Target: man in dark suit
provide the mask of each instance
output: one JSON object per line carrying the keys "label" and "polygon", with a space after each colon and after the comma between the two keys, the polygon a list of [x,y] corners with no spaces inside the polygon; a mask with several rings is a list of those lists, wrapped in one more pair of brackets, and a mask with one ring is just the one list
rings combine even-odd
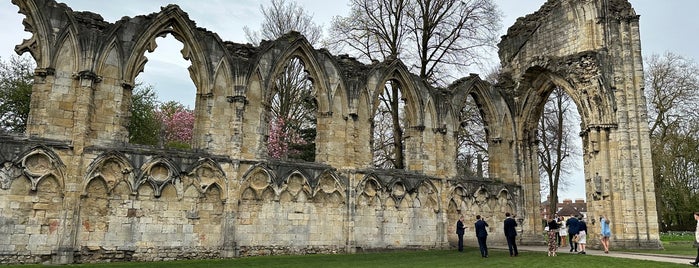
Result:
{"label": "man in dark suit", "polygon": [[456,231],[458,238],[458,250],[459,252],[463,252],[463,239],[465,226],[463,222],[464,218],[464,217],[462,214],[456,224]]}
{"label": "man in dark suit", "polygon": [[570,252],[575,252],[579,251],[577,249],[578,243],[573,241],[574,236],[578,234],[579,230],[579,222],[576,216],[571,216],[566,222],[566,223],[568,230],[568,236],[570,247]]}
{"label": "man in dark suit", "polygon": [[505,214],[506,218],[504,221],[504,233],[507,241],[508,247],[509,252],[511,257],[515,257],[518,256],[518,252],[516,244],[516,239],[517,233],[515,228],[517,225],[516,221],[512,218],[510,213],[508,212]]}
{"label": "man in dark suit", "polygon": [[488,233],[486,227],[488,227],[489,226],[487,222],[483,219],[482,219],[480,215],[477,215],[476,218],[477,220],[475,224],[475,229],[481,254],[483,258],[488,258],[488,251],[486,242]]}

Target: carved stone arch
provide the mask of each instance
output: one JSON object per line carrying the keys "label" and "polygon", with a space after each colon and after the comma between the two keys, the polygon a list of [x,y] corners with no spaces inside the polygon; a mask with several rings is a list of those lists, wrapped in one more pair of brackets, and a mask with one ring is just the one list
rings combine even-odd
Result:
{"label": "carved stone arch", "polygon": [[[244,97],[244,93],[237,92],[231,73],[232,73],[229,61],[225,58],[221,58],[221,60],[214,66],[213,79],[213,87],[210,88],[211,92],[203,92],[206,94],[212,94],[215,96],[229,96],[234,97],[239,95]],[[219,82],[221,86],[219,89]],[[217,92],[218,89],[222,91]],[[220,78],[223,81],[219,81]]]}
{"label": "carved stone arch", "polygon": [[[370,93],[371,115],[373,115],[380,105],[377,100],[379,95],[383,92],[385,86],[385,82],[392,80],[397,81],[401,86],[400,91],[402,95],[406,100],[406,127],[411,127],[424,126],[424,121],[423,114],[419,113],[424,109],[423,97],[420,88],[415,82],[412,75],[404,64],[399,59],[394,61],[380,69],[375,69],[373,73],[369,75],[375,83],[373,88],[368,88]],[[436,111],[432,110],[430,113],[436,114]]]}
{"label": "carved stone arch", "polygon": [[386,189],[388,194],[387,198],[393,199],[397,207],[401,206],[402,201],[409,195],[409,190],[408,186],[404,180],[400,179],[394,179],[388,183]]}
{"label": "carved stone arch", "polygon": [[[453,131],[457,131],[462,126],[458,119],[458,114],[467,102],[468,97],[472,97],[477,107],[483,121],[486,137],[490,139],[497,138],[502,138],[504,132],[508,132],[512,129],[503,129],[504,125],[514,126],[514,124],[504,121],[505,119],[510,120],[510,115],[509,106],[503,105],[496,102],[502,99],[498,92],[494,91],[489,83],[480,79],[477,75],[473,75],[458,81],[451,87],[455,94],[452,104],[453,110],[447,111],[453,114],[453,119],[451,127]],[[499,129],[497,126],[501,126]]]}
{"label": "carved stone arch", "polygon": [[[73,68],[90,68],[93,66],[82,66],[82,61],[84,57],[79,52],[81,51],[80,44],[79,40],[75,33],[78,32],[72,25],[70,25],[60,31],[58,36],[56,36],[55,45],[55,52],[51,56],[51,62],[49,66],[54,67],[56,70],[66,65],[62,64],[59,64],[61,60],[71,60]],[[68,51],[73,55],[67,56],[62,53],[64,48],[68,48]],[[80,71],[76,69],[71,71],[75,72]]]}
{"label": "carved stone arch", "polygon": [[228,188],[226,184],[225,173],[218,163],[209,158],[205,158],[203,159],[199,159],[192,167],[190,171],[186,172],[188,176],[193,178],[192,185],[202,194],[206,193],[210,187],[217,187],[221,190],[219,198],[223,201],[228,198],[227,191],[223,190]]}
{"label": "carved stone arch", "polygon": [[466,209],[466,202],[468,198],[469,200],[470,195],[469,191],[462,185],[458,185],[454,186],[449,195],[449,200],[450,200],[456,204],[456,209],[460,211],[462,211]]}
{"label": "carved stone arch", "polygon": [[101,74],[105,73],[105,69],[108,65],[109,59],[112,55],[112,53],[116,53],[116,57],[118,60],[114,62],[117,66],[118,71],[114,73],[119,76],[114,78],[121,82],[120,85],[123,87],[126,83],[130,87],[134,85],[128,84],[124,79],[124,69],[122,65],[124,61],[123,49],[120,42],[116,39],[116,35],[105,44],[100,52],[99,58],[95,62],[94,69],[96,73]]}
{"label": "carved stone arch", "polygon": [[178,191],[178,196],[181,196],[182,192],[180,178],[181,171],[179,169],[171,160],[161,157],[157,157],[143,164],[143,165],[140,169],[140,177],[137,184],[139,187],[147,182],[153,187],[153,193],[155,197],[160,197],[164,188],[169,184],[172,184]]}
{"label": "carved stone arch", "polygon": [[317,181],[317,185],[313,186],[313,197],[320,193],[328,194],[339,193],[344,200],[346,196],[345,192],[345,188],[337,177],[335,173],[328,170],[325,170],[318,176]]}
{"label": "carved stone arch", "polygon": [[81,186],[83,196],[87,194],[87,188],[91,180],[96,179],[100,179],[104,181],[108,195],[110,194],[120,182],[126,182],[132,194],[136,192],[136,182],[133,165],[122,153],[115,151],[110,151],[100,155],[92,161],[89,165]]}
{"label": "carved stone arch", "polygon": [[385,187],[381,183],[381,181],[372,175],[369,175],[364,177],[361,182],[357,186],[357,196],[364,194],[370,197],[379,196],[381,195],[381,192],[385,191]]}
{"label": "carved stone arch", "polygon": [[198,36],[195,32],[196,28],[195,23],[189,19],[187,14],[178,7],[173,4],[162,9],[138,36],[131,54],[127,56],[124,76],[127,83],[134,84],[135,78],[142,72],[147,61],[145,54],[146,51],[152,52],[157,48],[156,39],[171,33],[178,41],[183,43],[182,55],[185,60],[190,60],[192,64],[188,69],[193,83],[197,90],[196,95],[205,94],[210,89],[211,73],[210,71],[211,67],[210,62],[200,43]]}
{"label": "carved stone arch", "polygon": [[513,197],[509,190],[505,188],[504,188],[499,191],[497,195],[497,199],[498,207],[500,208],[500,212],[504,213],[509,212],[512,214],[516,214],[516,211],[514,211],[517,207],[514,203]]}
{"label": "carved stone arch", "polygon": [[436,130],[441,128],[441,124],[440,126],[438,117],[439,118],[436,107],[435,106],[434,99],[430,98],[428,99],[427,99],[425,104],[425,108],[423,112],[423,125],[432,129]]}
{"label": "carved stone arch", "polygon": [[428,180],[424,180],[419,183],[415,189],[416,195],[416,199],[420,200],[421,206],[431,208],[435,211],[433,212],[438,212],[441,210],[440,195],[438,188],[434,185],[432,181]]}
{"label": "carved stone arch", "polygon": [[479,207],[481,207],[487,205],[490,198],[489,190],[482,185],[473,193],[474,201]]}
{"label": "carved stone arch", "polygon": [[52,177],[56,180],[62,196],[65,185],[65,171],[66,167],[58,155],[50,148],[43,146],[37,146],[21,154],[18,160],[18,165],[22,170],[22,174],[26,176],[31,182],[31,190],[35,191],[43,178]]}
{"label": "carved stone arch", "polygon": [[318,108],[318,113],[327,113],[332,112],[330,102],[331,98],[330,87],[325,70],[316,57],[315,50],[307,40],[300,35],[299,38],[295,39],[276,59],[271,69],[271,72],[266,82],[267,86],[267,95],[266,99],[269,100],[273,94],[272,87],[277,76],[283,71],[289,60],[297,58],[301,61],[307,73],[309,79],[313,85],[313,94],[317,102]]}
{"label": "carved stone arch", "polygon": [[[361,199],[366,199],[369,204],[379,207],[383,206],[385,203],[382,198],[385,188],[377,178],[372,175],[366,175],[362,180],[357,186],[356,193],[357,204],[361,204]],[[380,204],[373,204],[373,201],[378,201]]]}
{"label": "carved stone arch", "polygon": [[350,117],[356,118],[357,115],[356,110],[352,110],[350,106],[351,101],[347,87],[348,85],[345,80],[345,76],[341,72],[337,61],[333,60],[335,57],[326,50],[321,49],[312,54],[316,56],[316,62],[322,67],[324,82],[328,96],[329,105],[327,110],[323,110],[320,106],[323,103],[319,103],[319,111],[328,112],[335,114],[341,115],[345,118]]}
{"label": "carved stone arch", "polygon": [[312,194],[311,186],[308,177],[298,170],[293,170],[284,177],[284,183],[280,190],[283,192],[287,192],[295,198],[301,193],[303,192],[306,196],[310,197]]}
{"label": "carved stone arch", "polygon": [[520,114],[522,114],[523,121],[518,132],[523,133],[527,131],[535,130],[544,110],[544,106],[551,92],[557,87],[562,88],[574,102],[576,106],[584,125],[586,121],[593,120],[590,116],[589,109],[582,105],[575,91],[575,87],[562,77],[542,67],[536,66],[527,70],[524,76],[524,80],[520,85],[520,90],[526,92],[522,98],[523,102]]}
{"label": "carved stone arch", "polygon": [[31,38],[23,40],[23,42],[15,47],[15,51],[19,54],[23,54],[25,52],[29,52],[35,60],[38,68],[47,68],[51,66],[51,50],[53,41],[53,30],[46,18],[45,18],[34,0],[27,0],[25,1],[13,1],[13,3],[19,7],[19,13],[25,15],[23,22],[25,26],[25,31],[33,33],[32,34]]}
{"label": "carved stone arch", "polygon": [[276,177],[275,173],[262,164],[259,164],[252,166],[243,174],[242,178],[241,189],[246,189],[241,191],[240,199],[245,199],[246,192],[254,193],[255,197],[259,200],[264,197],[264,193],[267,192],[272,191],[274,196],[278,196],[279,192],[279,188],[275,182],[276,181]]}

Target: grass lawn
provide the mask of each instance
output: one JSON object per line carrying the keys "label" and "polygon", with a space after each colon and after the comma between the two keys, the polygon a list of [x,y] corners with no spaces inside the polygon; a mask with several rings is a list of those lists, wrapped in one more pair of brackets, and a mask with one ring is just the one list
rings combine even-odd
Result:
{"label": "grass lawn", "polygon": [[[232,267],[301,267],[305,268],[322,267],[344,268],[357,267],[427,267],[431,268],[442,267],[538,267],[544,268],[577,266],[582,267],[642,267],[646,268],[659,267],[688,267],[689,265],[656,262],[598,256],[570,254],[564,251],[557,257],[548,257],[545,252],[521,252],[519,257],[511,258],[505,250],[491,250],[489,258],[485,259],[481,258],[477,248],[466,248],[466,253],[459,253],[453,250],[413,251],[382,253],[375,253],[323,255],[281,256],[248,257],[235,259],[162,262],[142,263],[137,262],[75,265],[69,265],[63,267],[95,267],[108,268],[133,267],[176,268],[180,267],[205,268]],[[47,267],[43,265],[11,265],[3,267],[9,268],[16,267],[28,268],[33,267]]]}
{"label": "grass lawn", "polygon": [[677,232],[673,233],[662,233],[660,237],[664,248],[663,250],[622,250],[628,252],[651,253],[656,254],[664,254],[694,257],[697,255],[697,248],[694,248],[693,245],[695,237],[693,232]]}

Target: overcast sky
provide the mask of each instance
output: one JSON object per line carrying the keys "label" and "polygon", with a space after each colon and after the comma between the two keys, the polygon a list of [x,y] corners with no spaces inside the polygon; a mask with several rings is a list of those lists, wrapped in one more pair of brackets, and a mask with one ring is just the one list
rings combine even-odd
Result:
{"label": "overcast sky", "polygon": [[[63,2],[76,11],[90,11],[100,14],[107,22],[114,22],[125,16],[144,15],[159,11],[160,7],[172,3],[178,4],[198,25],[216,33],[225,41],[247,43],[242,29],[245,25],[256,30],[261,23],[260,4],[268,4],[268,0],[128,0],[110,1],[88,0],[66,0],[58,2]],[[699,0],[630,0],[636,12],[640,16],[641,26],[642,52],[644,56],[672,52],[699,62]],[[159,46],[153,54],[147,54],[149,61],[138,79],[145,83],[154,85],[162,101],[175,100],[193,108],[194,88],[186,69],[189,63],[180,57],[181,44],[170,37],[157,42]],[[0,23],[4,28],[0,44],[0,56],[4,61],[14,54],[14,46],[31,37],[29,33],[23,31],[22,21],[23,16],[17,13],[19,9],[6,0],[0,2]],[[333,0],[331,5],[329,0],[297,0],[315,20],[317,24],[327,28],[332,17],[338,15],[346,16],[348,11],[347,1]],[[514,23],[517,18],[536,11],[547,0],[495,0],[504,14],[502,34]],[[583,177],[578,173],[573,180],[574,184],[566,191],[559,194],[560,198],[584,198]],[[495,51],[491,57],[496,61]],[[472,72],[482,72],[477,69]],[[582,158],[579,164],[582,168]]]}

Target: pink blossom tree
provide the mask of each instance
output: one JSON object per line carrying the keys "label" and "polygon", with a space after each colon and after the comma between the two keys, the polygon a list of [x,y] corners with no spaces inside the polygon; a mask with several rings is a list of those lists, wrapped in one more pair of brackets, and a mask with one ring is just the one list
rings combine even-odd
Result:
{"label": "pink blossom tree", "polygon": [[163,128],[161,132],[161,137],[164,143],[168,147],[175,147],[190,148],[192,139],[194,124],[194,115],[193,111],[186,108],[181,104],[174,101],[170,101],[160,105],[158,111],[156,112],[158,117],[162,123]]}
{"label": "pink blossom tree", "polygon": [[291,145],[303,145],[307,144],[307,141],[303,139],[299,133],[294,129],[288,121],[281,117],[276,117],[271,121],[268,142],[268,152],[269,156],[275,159],[286,159],[290,155],[299,154],[298,150],[293,149]]}

